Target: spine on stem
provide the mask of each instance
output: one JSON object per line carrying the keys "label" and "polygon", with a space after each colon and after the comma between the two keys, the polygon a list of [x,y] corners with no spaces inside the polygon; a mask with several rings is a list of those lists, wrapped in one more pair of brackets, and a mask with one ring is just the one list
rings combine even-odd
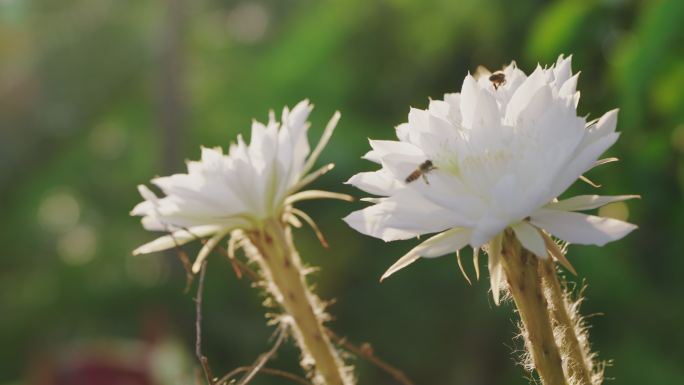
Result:
{"label": "spine on stem", "polygon": [[561,352],[565,371],[571,385],[598,385],[602,383],[603,373],[602,369],[595,370],[594,360],[595,354],[590,351],[587,332],[582,317],[578,314],[578,309],[581,299],[573,301],[560,283],[557,272],[552,261],[544,261],[541,271],[545,287],[545,291],[551,313],[558,345],[562,347]]}
{"label": "spine on stem", "polygon": [[260,231],[255,231],[248,234],[249,240],[256,250],[248,251],[249,256],[258,263],[268,290],[285,312],[281,319],[288,323],[302,352],[301,364],[315,385],[351,385],[355,383],[351,366],[345,366],[324,329],[323,324],[327,317],[324,308],[317,296],[308,288],[299,256],[293,244],[290,231],[285,224],[275,218],[265,222]]}
{"label": "spine on stem", "polygon": [[533,365],[544,385],[568,385],[564,375],[560,353],[554,337],[547,301],[543,293],[542,282],[539,270],[540,263],[537,257],[523,248],[511,232],[507,231],[504,237],[502,248],[502,260],[508,283],[510,292],[520,315],[523,327],[522,333],[525,339],[525,344]]}

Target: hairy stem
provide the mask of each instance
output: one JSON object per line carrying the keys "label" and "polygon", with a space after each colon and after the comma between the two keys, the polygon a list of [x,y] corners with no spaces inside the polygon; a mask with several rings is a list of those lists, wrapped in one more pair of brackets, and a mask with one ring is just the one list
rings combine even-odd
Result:
{"label": "hairy stem", "polygon": [[308,288],[305,281],[299,256],[293,245],[290,233],[280,221],[273,219],[265,222],[261,231],[249,234],[250,241],[261,253],[260,264],[264,274],[274,287],[272,291],[275,298],[292,320],[295,337],[300,346],[303,355],[302,366],[311,366],[311,359],[315,368],[313,379],[315,384],[336,385],[348,385],[352,381],[346,380],[345,369],[342,361],[333,347],[323,327],[322,310],[315,295]]}
{"label": "hairy stem", "polygon": [[562,342],[564,354],[564,362],[568,377],[573,379],[573,385],[592,385],[591,377],[592,371],[589,365],[591,361],[586,356],[577,334],[575,322],[570,316],[567,308],[565,295],[558,279],[557,273],[552,261],[548,260],[543,262],[541,270],[544,283],[546,287],[547,300],[549,301],[552,319],[560,335],[559,336]]}
{"label": "hairy stem", "polygon": [[542,290],[542,283],[539,269],[540,265],[539,261],[533,254],[522,248],[512,234],[507,233],[504,239],[502,253],[502,260],[511,293],[521,318],[523,326],[526,345],[532,359],[534,367],[538,373],[544,385],[567,385],[563,370],[562,363],[558,347],[555,341],[547,303]]}

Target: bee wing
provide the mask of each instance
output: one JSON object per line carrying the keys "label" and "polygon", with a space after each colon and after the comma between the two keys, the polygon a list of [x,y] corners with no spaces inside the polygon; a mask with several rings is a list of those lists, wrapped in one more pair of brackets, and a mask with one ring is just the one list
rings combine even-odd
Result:
{"label": "bee wing", "polygon": [[485,67],[481,65],[479,65],[476,69],[474,74],[473,77],[477,80],[478,80],[482,77],[488,77],[491,75],[491,71],[490,71]]}

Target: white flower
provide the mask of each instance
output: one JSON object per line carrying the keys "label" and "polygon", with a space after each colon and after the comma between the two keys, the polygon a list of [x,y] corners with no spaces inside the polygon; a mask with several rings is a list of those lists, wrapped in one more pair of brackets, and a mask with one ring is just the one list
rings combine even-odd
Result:
{"label": "white flower", "polygon": [[[588,123],[575,112],[580,95],[576,88],[578,74],[571,73],[571,58],[561,58],[549,69],[539,67],[528,77],[512,63],[503,70],[506,82],[495,85],[486,75],[476,79],[470,75],[466,76],[460,93],[448,94],[441,100],[431,100],[427,110],[411,109],[406,123],[399,125],[396,130],[399,141],[369,140],[372,150],[364,157],[383,166],[379,171],[358,173],[347,182],[366,192],[383,197],[367,199],[375,204],[346,216],[345,221],[359,232],[388,241],[407,239],[430,233],[439,233],[413,249],[386,272],[383,279],[421,257],[438,257],[469,245],[475,249],[488,248],[493,284],[500,272],[497,240],[505,229],[512,228],[522,245],[541,258],[546,258],[550,249],[548,233],[570,243],[602,245],[623,237],[637,227],[622,221],[577,213],[636,196],[606,196],[584,195],[558,201],[557,197],[592,167],[615,159],[597,160],[615,142],[620,134],[615,133],[617,110],[609,111],[599,119]],[[425,173],[408,183],[406,179],[422,165]],[[493,287],[498,302],[498,287]]]}
{"label": "white flower", "polygon": [[286,106],[282,114],[281,123],[277,122],[272,110],[267,126],[254,120],[249,145],[239,135],[236,143],[231,144],[228,155],[224,155],[221,148],[202,148],[201,161],[187,161],[188,173],[155,178],[151,181],[166,195],[160,198],[144,185],[137,187],[145,200],[132,209],[131,215],[141,216],[144,228],[151,231],[162,231],[171,233],[135,249],[134,254],[144,254],[171,248],[198,238],[211,237],[200,252],[192,270],[198,270],[201,262],[223,237],[235,230],[255,230],[268,218],[280,218],[285,214],[298,214],[308,222],[310,218],[299,210],[291,209],[291,205],[299,200],[322,198],[348,199],[346,195],[314,190],[297,192],[304,186],[332,168],[332,163],[308,175],[317,158],[329,139],[340,116],[339,111],[332,117],[317,146],[311,154],[307,136],[309,125],[308,116],[313,107],[306,99],[296,105],[291,112]]}

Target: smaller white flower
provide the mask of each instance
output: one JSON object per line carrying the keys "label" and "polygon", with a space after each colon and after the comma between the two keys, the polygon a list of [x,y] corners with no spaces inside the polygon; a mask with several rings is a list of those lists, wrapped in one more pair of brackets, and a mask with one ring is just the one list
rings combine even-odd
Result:
{"label": "smaller white flower", "polygon": [[257,230],[266,219],[287,217],[293,222],[297,214],[309,223],[313,223],[307,215],[291,207],[294,202],[310,199],[327,198],[350,200],[348,195],[315,190],[298,191],[334,166],[329,164],[309,174],[315,161],[327,143],[340,117],[339,111],[335,113],[328,124],[318,144],[311,154],[307,134],[310,124],[307,120],[313,107],[306,99],[290,110],[284,107],[280,123],[276,121],[275,114],[271,110],[268,125],[253,121],[250,142],[248,146],[240,135],[231,146],[227,155],[219,148],[202,148],[200,161],[187,161],[187,173],[155,178],[151,181],[166,195],[160,198],[143,184],[138,187],[144,200],[132,210],[131,215],[141,216],[144,228],[151,231],[161,231],[170,233],[135,249],[133,254],[145,254],[171,248],[199,238],[211,237],[202,248],[193,267],[196,273],[202,261],[223,237],[235,230]]}
{"label": "smaller white flower", "polygon": [[571,268],[548,234],[567,242],[600,246],[623,237],[637,227],[623,221],[578,213],[636,196],[607,196],[585,195],[558,201],[557,197],[588,170],[613,159],[597,160],[618,138],[616,131],[617,110],[610,111],[597,120],[588,123],[575,112],[580,96],[576,89],[578,75],[571,72],[571,58],[561,58],[549,69],[539,67],[528,77],[512,63],[497,78],[466,76],[460,93],[448,94],[441,100],[431,100],[427,110],[411,109],[406,122],[395,128],[399,141],[370,140],[372,149],[364,158],[381,165],[381,170],[356,174],[347,182],[364,191],[382,197],[368,199],[374,205],[350,214],[344,220],[359,232],[388,241],[407,239],[431,233],[439,233],[411,250],[384,274],[383,279],[422,257],[435,257],[459,250],[468,245],[477,250],[487,248],[494,296],[497,303],[502,274],[500,260],[501,234],[510,227],[524,247],[541,258],[547,258],[549,253]]}

